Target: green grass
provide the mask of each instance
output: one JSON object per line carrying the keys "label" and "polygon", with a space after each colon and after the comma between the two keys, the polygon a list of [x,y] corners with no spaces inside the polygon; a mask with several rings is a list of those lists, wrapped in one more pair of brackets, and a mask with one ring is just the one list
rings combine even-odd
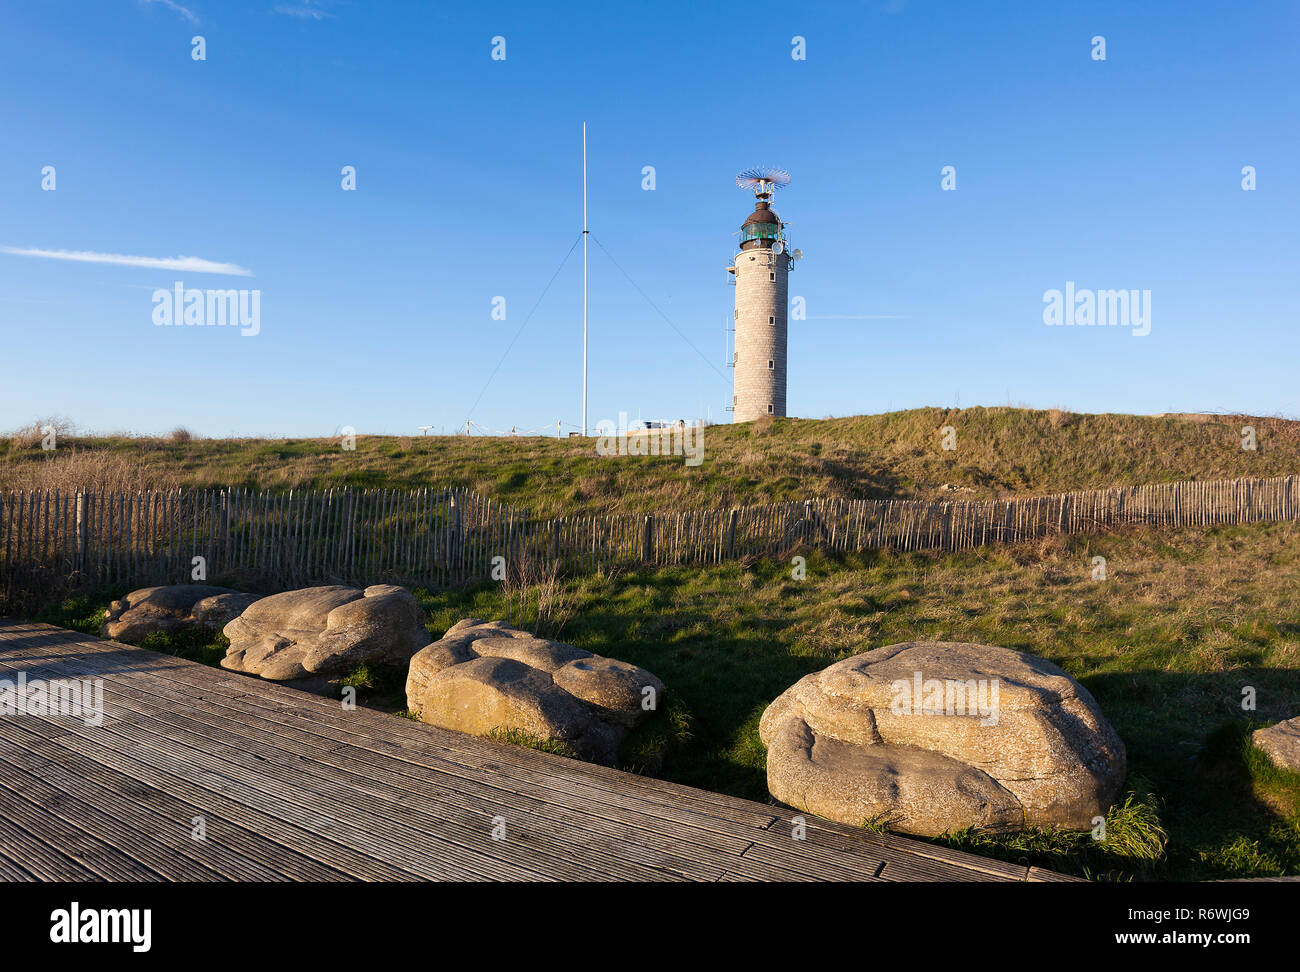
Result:
{"label": "green grass", "polygon": [[1251,809],[1252,826],[1244,833],[1232,834],[1226,827],[1220,843],[1198,849],[1198,868],[1226,877],[1274,876],[1300,873],[1300,848],[1296,839],[1300,830],[1300,775],[1275,766],[1266,754],[1252,745],[1250,738],[1252,730],[1278,720],[1236,719],[1223,725],[1209,735],[1200,757],[1201,770],[1221,795]]}
{"label": "green grass", "polygon": [[952,834],[943,842],[953,848],[1017,863],[1033,864],[1098,880],[1128,880],[1154,877],[1156,865],[1163,859],[1169,838],[1160,821],[1158,801],[1142,780],[1136,782],[1106,814],[1104,829],[1083,833],[1033,827],[1018,833],[1003,835],[981,834],[969,828]]}
{"label": "green grass", "polygon": [[356,690],[355,701],[359,704],[405,716],[405,687],[407,668],[403,666],[361,663],[339,681],[340,698],[344,687],[350,687]]}
{"label": "green grass", "polygon": [[689,746],[693,737],[690,711],[670,692],[666,691],[659,712],[629,733],[619,750],[619,764],[621,768],[635,773],[655,775]]}
{"label": "green grass", "polygon": [[[39,612],[35,620],[81,632],[98,636],[110,603],[125,596],[132,588],[126,585],[116,584],[99,586],[71,596]],[[173,632],[156,632],[148,636],[140,643],[140,647],[210,665],[216,666],[225,655],[229,642],[220,631],[203,628],[188,628]]]}
{"label": "green grass", "polygon": [[145,637],[140,643],[140,647],[217,667],[224,658],[230,641],[220,632],[203,628],[189,628],[171,632],[156,632]]}
{"label": "green grass", "polygon": [[579,758],[578,754],[572,747],[560,740],[540,737],[522,730],[513,728],[496,728],[489,733],[490,737],[500,742],[523,747],[575,759]]}
{"label": "green grass", "polygon": [[[958,409],[925,408],[867,416],[814,420],[785,419],[708,427],[704,433],[704,462],[692,469],[679,457],[597,456],[593,439],[440,436],[412,437],[358,436],[355,451],[343,451],[338,440],[321,439],[172,441],[129,437],[68,437],[54,453],[0,438],[0,489],[105,484],[115,488],[244,486],[274,488],[462,486],[540,514],[706,508],[824,496],[847,498],[916,497],[971,498],[1195,479],[1282,475],[1300,472],[1300,423],[1264,417],[1088,415],[998,407]],[[1241,427],[1247,423],[1256,427],[1258,450],[1241,449]],[[949,424],[958,431],[954,452],[940,449],[940,430]]]}
{"label": "green grass", "polygon": [[87,634],[99,635],[100,628],[107,616],[108,606],[112,601],[125,597],[131,590],[130,586],[119,584],[97,586],[70,596],[44,609],[36,615],[35,620]]}

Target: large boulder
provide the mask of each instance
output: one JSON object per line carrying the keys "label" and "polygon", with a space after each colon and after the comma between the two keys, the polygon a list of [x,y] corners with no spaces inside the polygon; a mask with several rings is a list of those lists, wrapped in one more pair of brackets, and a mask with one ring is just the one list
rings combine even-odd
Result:
{"label": "large boulder", "polygon": [[258,599],[258,595],[240,593],[225,587],[195,584],[152,587],[133,591],[124,598],[112,602],[100,630],[101,636],[127,643],[139,643],[148,635],[158,632],[170,633],[192,627],[203,627],[219,630]]}
{"label": "large boulder", "polygon": [[1125,775],[1125,748],[1089,693],[1060,668],[1040,658],[999,647],[964,643],[910,642],[876,649],[844,660],[800,680],[768,706],[760,721],[760,735],[767,748],[768,789],[779,802],[856,827],[873,820],[902,832],[931,837],[968,827],[997,832],[1037,826],[1085,830],[1114,803]]}
{"label": "large boulder", "polygon": [[428,641],[424,612],[407,589],[390,585],[374,585],[364,589],[342,586],[316,587],[281,593],[259,600],[223,629],[230,642],[222,667],[279,681],[346,674],[362,663],[402,665]]}
{"label": "large boulder", "polygon": [[546,640],[496,622],[466,619],[453,626],[440,640],[424,648],[411,659],[406,688],[408,710],[425,723],[484,736],[496,731],[519,731],[539,739],[560,742],[584,759],[611,765],[627,732],[653,714],[664,691],[660,680],[642,668],[557,642]]}
{"label": "large boulder", "polygon": [[1300,772],[1300,715],[1267,728],[1255,731],[1252,736],[1253,744],[1264,751],[1278,767],[1294,772]]}

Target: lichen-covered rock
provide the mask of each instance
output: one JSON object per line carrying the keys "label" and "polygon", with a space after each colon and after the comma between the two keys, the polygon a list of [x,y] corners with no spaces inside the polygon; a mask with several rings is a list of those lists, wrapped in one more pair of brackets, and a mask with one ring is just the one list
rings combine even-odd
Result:
{"label": "lichen-covered rock", "polygon": [[361,663],[402,665],[428,641],[424,612],[407,589],[390,585],[376,585],[361,589],[343,586],[316,587],[281,593],[258,600],[223,629],[230,642],[222,667],[284,682],[314,676],[346,674]]}
{"label": "lichen-covered rock", "polygon": [[770,705],[760,721],[760,735],[768,750],[768,788],[776,800],[852,826],[878,820],[901,832],[930,836],[970,826],[989,832],[1036,826],[1088,830],[1116,799],[1125,774],[1125,748],[1089,693],[1058,667],[1040,658],[996,646],[937,642],[911,642],[877,649],[836,663],[797,682]]}
{"label": "lichen-covered rock", "polygon": [[497,622],[466,619],[455,625],[439,640],[412,657],[406,687],[408,710],[427,724],[485,736],[496,730],[512,730],[565,744],[583,758],[611,765],[627,732],[653,714],[664,689],[658,678],[641,668],[557,642],[540,638]]}
{"label": "lichen-covered rock", "polygon": [[1294,772],[1300,772],[1300,715],[1267,728],[1255,731],[1251,737],[1254,745],[1263,750],[1278,767]]}
{"label": "lichen-covered rock", "polygon": [[137,644],[149,635],[158,632],[169,633],[198,626],[219,630],[257,599],[257,595],[239,593],[224,587],[195,584],[152,587],[133,591],[124,598],[111,603],[100,632],[101,636],[127,643]]}

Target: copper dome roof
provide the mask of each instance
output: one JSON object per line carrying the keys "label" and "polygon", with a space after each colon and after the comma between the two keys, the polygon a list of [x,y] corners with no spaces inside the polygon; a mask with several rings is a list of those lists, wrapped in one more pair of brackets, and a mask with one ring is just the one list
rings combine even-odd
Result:
{"label": "copper dome roof", "polygon": [[756,223],[774,223],[779,224],[781,222],[775,212],[770,209],[770,204],[765,201],[759,201],[756,205],[754,212],[747,218],[744,225]]}

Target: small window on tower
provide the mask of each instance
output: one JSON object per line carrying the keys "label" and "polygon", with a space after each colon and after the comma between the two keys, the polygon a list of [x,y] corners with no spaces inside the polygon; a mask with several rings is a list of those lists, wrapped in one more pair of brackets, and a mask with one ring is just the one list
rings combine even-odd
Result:
{"label": "small window on tower", "polygon": [[775,325],[775,320],[774,316],[769,316],[769,325]]}
{"label": "small window on tower", "polygon": [[767,410],[769,414],[773,414],[773,406],[770,402],[767,407]]}
{"label": "small window on tower", "polygon": [[776,276],[775,272],[771,272],[770,271],[769,276],[770,281],[774,281],[776,280]]}
{"label": "small window on tower", "polygon": [[767,365],[769,370],[774,370],[774,361],[771,359],[769,359]]}

